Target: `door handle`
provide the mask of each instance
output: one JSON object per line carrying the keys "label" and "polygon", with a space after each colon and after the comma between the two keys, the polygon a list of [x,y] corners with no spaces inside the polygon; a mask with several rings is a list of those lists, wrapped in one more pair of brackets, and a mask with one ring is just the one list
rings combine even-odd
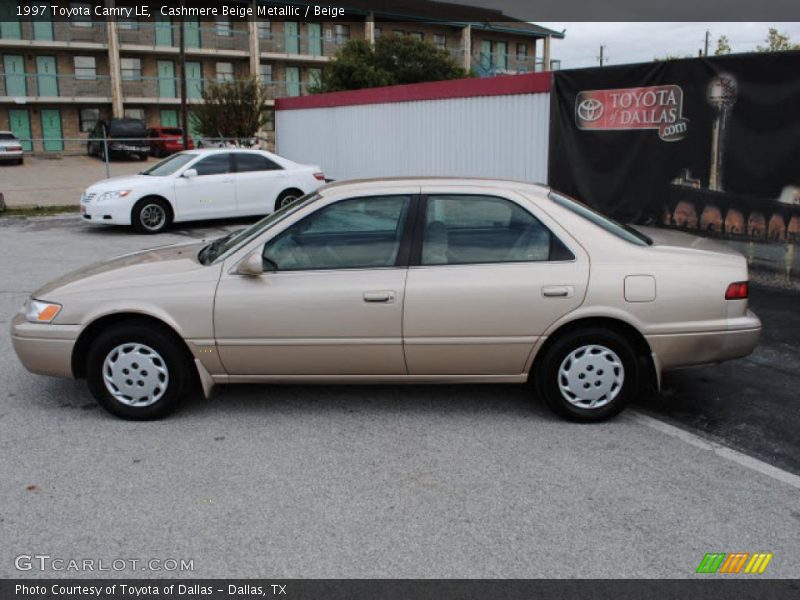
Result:
{"label": "door handle", "polygon": [[573,286],[558,286],[555,285],[551,286],[546,286],[542,288],[542,293],[544,297],[572,297],[574,293],[574,289]]}
{"label": "door handle", "polygon": [[222,180],[223,183],[230,183],[236,181],[232,178],[227,178]]}
{"label": "door handle", "polygon": [[363,298],[365,302],[374,303],[394,303],[396,296],[395,292],[391,291],[369,291],[363,293]]}

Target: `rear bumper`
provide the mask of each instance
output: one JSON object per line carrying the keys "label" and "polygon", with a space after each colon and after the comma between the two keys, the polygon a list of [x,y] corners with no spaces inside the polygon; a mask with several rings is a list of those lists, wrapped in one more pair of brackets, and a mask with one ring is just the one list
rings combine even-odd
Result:
{"label": "rear bumper", "polygon": [[24,158],[24,151],[4,151],[0,153],[0,161],[10,161],[14,160],[15,161]]}
{"label": "rear bumper", "polygon": [[16,354],[25,368],[32,373],[67,378],[73,378],[72,364],[72,354],[79,332],[79,326],[65,325],[39,324],[29,323],[22,314],[18,314],[12,322],[12,345]]}
{"label": "rear bumper", "polygon": [[755,314],[749,311],[746,316],[729,320],[727,329],[715,331],[652,335],[646,336],[656,362],[657,369],[661,371],[678,368],[726,361],[746,356],[752,353],[759,341],[761,332],[761,322]]}

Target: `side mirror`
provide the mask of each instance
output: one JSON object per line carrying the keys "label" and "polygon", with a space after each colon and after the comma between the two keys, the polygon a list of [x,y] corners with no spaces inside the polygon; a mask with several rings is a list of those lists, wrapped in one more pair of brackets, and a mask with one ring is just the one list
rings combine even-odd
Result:
{"label": "side mirror", "polygon": [[185,170],[181,176],[188,179],[196,177],[198,174],[197,170],[193,168],[192,168]]}
{"label": "side mirror", "polygon": [[260,276],[264,273],[264,269],[261,254],[259,251],[251,252],[251,253],[236,266],[235,273],[238,274],[252,277],[256,277]]}

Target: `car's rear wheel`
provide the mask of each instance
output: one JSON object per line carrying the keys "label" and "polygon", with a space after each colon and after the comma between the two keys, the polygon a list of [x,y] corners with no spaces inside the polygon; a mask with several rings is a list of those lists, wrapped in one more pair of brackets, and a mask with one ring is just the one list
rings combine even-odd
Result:
{"label": "car's rear wheel", "polygon": [[160,198],[149,197],[139,200],[133,208],[131,216],[131,221],[134,228],[141,233],[153,234],[162,232],[168,227],[171,221],[171,212],[169,206],[166,201]]}
{"label": "car's rear wheel", "polygon": [[90,391],[102,407],[114,415],[130,420],[148,420],[163,417],[175,410],[186,393],[190,392],[193,374],[191,362],[186,352],[169,332],[142,322],[132,321],[117,325],[101,334],[90,347],[87,358],[86,374]]}
{"label": "car's rear wheel", "polygon": [[289,189],[283,191],[278,197],[275,204],[275,210],[283,208],[293,203],[303,195],[302,191],[297,189]]}
{"label": "car's rear wheel", "polygon": [[594,327],[569,332],[558,338],[544,350],[544,354],[536,360],[535,379],[537,392],[553,411],[571,420],[588,422],[604,420],[618,414],[636,394],[639,388],[639,374],[638,361],[632,344],[622,335],[610,329],[599,327]]}

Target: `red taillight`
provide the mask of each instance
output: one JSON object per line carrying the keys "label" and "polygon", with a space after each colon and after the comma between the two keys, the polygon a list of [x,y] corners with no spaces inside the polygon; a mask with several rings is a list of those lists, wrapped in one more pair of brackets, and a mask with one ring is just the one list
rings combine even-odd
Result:
{"label": "red taillight", "polygon": [[23,147],[19,146],[8,146],[7,149],[9,151],[21,151]]}
{"label": "red taillight", "polygon": [[735,282],[730,284],[727,289],[725,296],[726,300],[739,299],[747,299],[749,294],[749,284],[746,280],[742,282]]}
{"label": "red taillight", "polygon": [[325,176],[324,173],[320,172],[317,172],[312,175],[318,180],[323,181],[325,180]]}

